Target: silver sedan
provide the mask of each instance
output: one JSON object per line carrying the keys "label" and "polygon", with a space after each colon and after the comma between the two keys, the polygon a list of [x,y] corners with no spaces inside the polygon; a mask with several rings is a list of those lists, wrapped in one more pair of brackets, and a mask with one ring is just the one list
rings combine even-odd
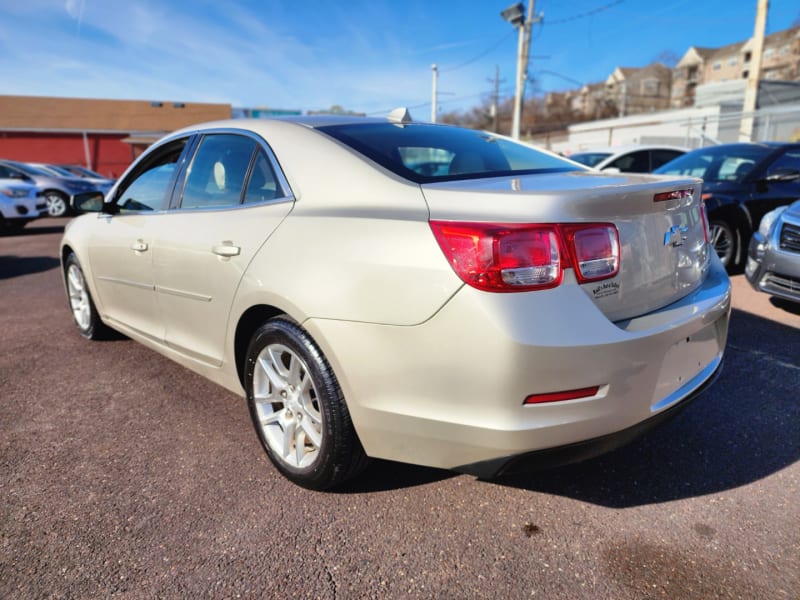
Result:
{"label": "silver sedan", "polygon": [[370,456],[457,470],[488,477],[537,464],[581,460],[621,444],[680,409],[714,379],[722,363],[730,308],[730,281],[710,245],[698,178],[597,173],[564,159],[496,135],[453,127],[412,122],[402,111],[384,119],[329,117],[217,122],[180,130],[155,144],[132,165],[105,198],[93,193],[76,197],[77,209],[91,211],[67,225],[61,250],[67,294],[78,331],[87,338],[103,337],[112,327],[247,399],[257,435],[273,463],[285,476],[306,487],[324,490],[357,475]]}

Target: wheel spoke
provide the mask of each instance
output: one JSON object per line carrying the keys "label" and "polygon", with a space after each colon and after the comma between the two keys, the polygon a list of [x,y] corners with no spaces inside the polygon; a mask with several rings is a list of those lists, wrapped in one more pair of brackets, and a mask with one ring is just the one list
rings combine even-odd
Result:
{"label": "wheel spoke", "polygon": [[302,462],[306,455],[305,438],[305,434],[301,422],[301,427],[297,427],[295,431],[295,458],[297,466],[301,466]]}
{"label": "wheel spoke", "polygon": [[263,357],[259,357],[259,363],[264,373],[267,377],[274,390],[272,391],[281,391],[285,389],[287,385],[286,379],[282,375],[277,369],[278,362],[276,365],[276,360],[271,351],[269,352],[269,358]]}
{"label": "wheel spoke", "polygon": [[292,445],[295,436],[296,424],[295,420],[291,419],[286,424],[283,433],[283,441],[282,456],[288,460],[290,460]]}
{"label": "wheel spoke", "polygon": [[285,412],[285,409],[281,409],[279,410],[264,414],[259,411],[260,422],[262,426],[266,427],[274,424],[278,424]]}

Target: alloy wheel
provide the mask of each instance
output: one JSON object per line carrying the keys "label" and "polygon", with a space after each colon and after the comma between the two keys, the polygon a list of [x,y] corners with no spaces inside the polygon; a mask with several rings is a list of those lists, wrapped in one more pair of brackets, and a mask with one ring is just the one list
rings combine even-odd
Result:
{"label": "alloy wheel", "polygon": [[313,464],[318,457],[323,440],[323,427],[317,391],[306,364],[294,351],[282,344],[275,343],[266,346],[258,355],[253,375],[253,393],[258,425],[261,429],[265,440],[275,456],[290,466],[296,468],[306,468]]}

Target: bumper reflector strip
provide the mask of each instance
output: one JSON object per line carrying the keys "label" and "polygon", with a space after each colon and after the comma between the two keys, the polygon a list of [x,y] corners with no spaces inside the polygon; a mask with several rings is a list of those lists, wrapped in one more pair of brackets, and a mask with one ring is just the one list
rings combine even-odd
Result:
{"label": "bumper reflector strip", "polygon": [[599,386],[564,391],[530,395],[525,399],[524,404],[534,404],[554,402],[578,399],[591,397],[596,395],[599,390]]}

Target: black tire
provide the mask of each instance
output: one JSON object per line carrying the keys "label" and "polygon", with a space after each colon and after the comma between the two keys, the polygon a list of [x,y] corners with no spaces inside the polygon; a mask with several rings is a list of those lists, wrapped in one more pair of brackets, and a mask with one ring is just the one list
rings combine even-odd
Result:
{"label": "black tire", "polygon": [[740,260],[741,233],[738,228],[727,221],[722,219],[712,219],[710,223],[711,243],[724,266],[730,271],[735,269],[739,266]]}
{"label": "black tire", "polygon": [[70,210],[68,197],[59,191],[49,190],[44,193],[44,197],[47,204],[47,209],[49,217],[60,217],[68,215]]}
{"label": "black tire", "polygon": [[245,386],[251,418],[262,445],[273,464],[288,479],[301,486],[316,490],[330,489],[356,476],[366,465],[368,460],[355,432],[344,398],[332,369],[310,336],[296,323],[283,316],[268,321],[255,332],[248,347],[245,369]]}
{"label": "black tire", "polygon": [[107,339],[113,336],[113,330],[103,323],[96,308],[87,285],[86,280],[79,262],[74,254],[70,254],[64,262],[64,275],[68,298],[69,306],[73,316],[73,320],[80,333],[84,338],[92,340]]}

